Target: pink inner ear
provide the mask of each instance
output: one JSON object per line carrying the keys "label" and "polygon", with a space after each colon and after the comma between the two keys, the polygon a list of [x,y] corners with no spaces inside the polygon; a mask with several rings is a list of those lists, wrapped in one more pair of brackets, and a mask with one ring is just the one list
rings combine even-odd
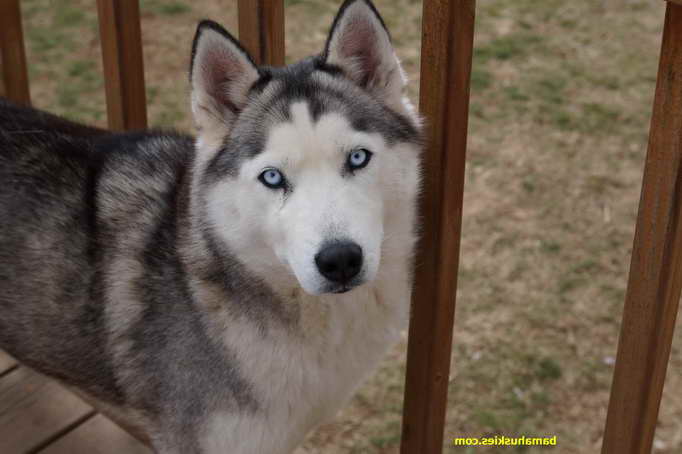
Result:
{"label": "pink inner ear", "polygon": [[236,82],[244,73],[243,62],[234,54],[217,49],[212,49],[206,51],[201,68],[201,70],[207,94],[219,104],[234,112],[238,112],[238,107],[234,99],[231,99],[231,94],[230,85]]}
{"label": "pink inner ear", "polygon": [[350,20],[345,26],[339,41],[338,53],[344,59],[351,59],[360,71],[358,83],[362,86],[366,86],[371,83],[380,64],[380,58],[378,48],[378,37],[375,29],[372,23],[365,19],[358,17]]}

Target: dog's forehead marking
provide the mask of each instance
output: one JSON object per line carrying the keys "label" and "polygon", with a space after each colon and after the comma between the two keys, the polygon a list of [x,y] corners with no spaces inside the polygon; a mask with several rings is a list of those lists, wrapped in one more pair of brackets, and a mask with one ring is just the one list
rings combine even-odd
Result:
{"label": "dog's forehead marking", "polygon": [[301,138],[310,139],[314,137],[316,126],[310,113],[308,102],[302,101],[298,101],[290,104],[290,114],[291,122],[284,122],[277,126],[273,132],[273,137],[275,136],[278,129],[286,128],[289,125],[293,126]]}
{"label": "dog's forehead marking", "polygon": [[374,152],[406,141],[419,147],[421,136],[415,120],[389,109],[346,81],[321,75],[318,70],[313,76],[300,78],[286,77],[276,77],[253,100],[233,129],[224,139],[222,147],[210,160],[206,168],[204,185],[219,182],[223,177],[239,175],[255,161],[262,164],[269,160],[294,162],[304,156],[315,162],[323,157],[340,156],[345,147],[347,152],[352,147],[366,147]]}
{"label": "dog's forehead marking", "polygon": [[353,128],[351,122],[342,113],[335,111],[325,112],[317,118],[313,117],[309,103],[303,100],[294,102],[290,106],[289,119],[274,126],[269,135],[260,159],[265,160],[277,159],[295,165],[297,161],[304,159],[321,160],[327,160],[356,146],[361,146],[377,149],[384,146],[384,142],[379,134],[361,131]]}

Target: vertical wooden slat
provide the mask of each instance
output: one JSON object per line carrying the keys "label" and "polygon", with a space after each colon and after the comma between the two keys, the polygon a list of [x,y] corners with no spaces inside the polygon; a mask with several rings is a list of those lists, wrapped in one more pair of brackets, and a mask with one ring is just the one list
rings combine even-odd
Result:
{"label": "vertical wooden slat", "polygon": [[458,269],[468,117],[470,76],[472,61],[475,7],[475,0],[423,0],[420,110],[426,118],[428,144],[424,162],[424,185],[420,200],[421,236],[417,249],[415,278],[409,334],[401,454],[432,454],[441,452],[448,386]]}
{"label": "vertical wooden slat", "polygon": [[139,6],[138,0],[97,0],[106,92],[109,128],[116,130],[144,129],[147,125],[146,101]]}
{"label": "vertical wooden slat", "polygon": [[603,454],[642,454],[651,452],[659,408],[671,346],[682,282],[682,48],[682,5],[668,4],[667,9],[648,151],[646,161],[625,305],[602,451]]}
{"label": "vertical wooden slat", "polygon": [[239,40],[251,54],[257,64],[264,64],[274,66],[281,66],[285,64],[284,23],[284,0],[239,0],[238,4],[239,26]]}
{"label": "vertical wooden slat", "polygon": [[19,0],[0,0],[0,48],[2,59],[2,64],[5,94],[8,98],[18,103],[30,105],[30,95],[22,26]]}

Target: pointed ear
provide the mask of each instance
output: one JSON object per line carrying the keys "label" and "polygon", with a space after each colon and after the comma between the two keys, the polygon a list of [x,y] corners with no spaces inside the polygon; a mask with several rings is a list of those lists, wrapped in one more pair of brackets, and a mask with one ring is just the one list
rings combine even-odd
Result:
{"label": "pointed ear", "polygon": [[368,0],[347,0],[342,6],[334,21],[325,49],[326,63],[340,67],[347,76],[360,86],[389,103],[400,102],[406,81],[404,73],[396,56],[385,24],[373,4]]}
{"label": "pointed ear", "polygon": [[241,47],[237,40],[218,24],[212,21],[204,20],[198,26],[193,45],[190,72],[192,112],[199,129],[221,128],[227,130],[245,104],[250,87],[258,80],[259,74],[256,66],[246,50]]}

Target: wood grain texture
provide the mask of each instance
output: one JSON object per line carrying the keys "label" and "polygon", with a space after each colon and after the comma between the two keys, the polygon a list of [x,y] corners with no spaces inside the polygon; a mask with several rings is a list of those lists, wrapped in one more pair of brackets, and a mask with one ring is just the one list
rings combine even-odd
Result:
{"label": "wood grain texture", "polygon": [[659,408],[671,346],[682,282],[682,19],[682,5],[668,4],[667,10],[651,128],[625,304],[602,451],[603,454],[643,454],[651,452]]}
{"label": "wood grain texture", "polygon": [[139,0],[97,0],[105,82],[109,128],[116,130],[144,129],[147,125],[146,101],[139,7]]}
{"label": "wood grain texture", "polygon": [[665,0],[663,1],[668,1],[668,2],[680,5],[682,5],[682,0]]}
{"label": "wood grain texture", "polygon": [[239,0],[238,4],[239,26],[239,37],[240,41],[250,53],[257,64],[276,66],[281,66],[285,64],[284,11],[284,0]]}
{"label": "wood grain texture", "polygon": [[443,444],[443,432],[449,375],[459,256],[468,118],[469,94],[474,28],[475,0],[424,0],[423,5],[420,110],[426,119],[428,144],[423,163],[424,184],[420,201],[421,235],[417,248],[415,279],[410,322],[401,454],[426,454],[441,453]]}
{"label": "wood grain texture", "polygon": [[40,451],[40,454],[149,454],[153,452],[102,415],[97,415],[57,440],[46,448]]}
{"label": "wood grain texture", "polygon": [[20,367],[0,378],[0,453],[24,453],[42,445],[92,413],[92,409],[74,395],[63,388],[55,382],[24,367]]}
{"label": "wood grain texture", "polygon": [[19,0],[0,0],[0,52],[2,59],[3,87],[6,97],[18,103],[30,105],[30,96],[28,74],[25,52]]}

